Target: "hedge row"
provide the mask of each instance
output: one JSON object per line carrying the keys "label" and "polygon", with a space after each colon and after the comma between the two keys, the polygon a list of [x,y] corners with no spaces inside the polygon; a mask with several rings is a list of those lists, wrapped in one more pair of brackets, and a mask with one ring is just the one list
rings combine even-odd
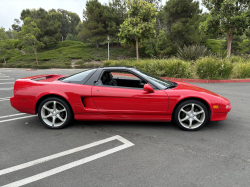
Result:
{"label": "hedge row", "polygon": [[214,80],[219,79],[242,78],[250,78],[250,60],[243,58],[239,57],[235,58],[235,57],[223,59],[219,58],[209,57],[205,57],[197,60],[198,61],[192,62],[185,61],[175,58],[166,59],[156,60],[158,59],[138,60],[140,61],[132,60],[108,61],[104,62],[104,66],[133,66],[139,68],[143,70],[151,73],[157,76],[165,77],[180,78],[189,78],[212,79]]}
{"label": "hedge row", "polygon": [[37,65],[39,66],[32,64],[18,64],[8,63],[6,64],[0,64],[0,67],[7,68],[26,68],[37,69],[35,68],[41,69],[45,69],[58,68],[62,68],[67,69],[71,68],[71,65],[52,65],[54,64],[48,65],[49,64],[43,65]]}
{"label": "hedge row", "polygon": [[[194,62],[184,61],[177,58],[163,59],[148,59],[136,61],[135,59],[122,60],[116,61],[113,60],[104,62],[103,66],[134,66],[143,70],[151,73],[157,76],[165,77],[182,78],[189,78],[212,79],[219,79],[242,78],[250,78],[250,59],[246,58],[238,57],[233,57],[224,59],[218,58],[209,57],[201,58]],[[37,68],[36,65],[34,62],[30,63],[21,62],[2,64],[0,64],[0,67],[25,68],[36,68],[42,69],[59,68],[71,68],[71,62],[59,62],[55,60],[54,62],[48,62],[40,63]],[[76,68],[84,69],[89,68],[96,68],[102,66],[102,64],[82,63],[75,67]]]}

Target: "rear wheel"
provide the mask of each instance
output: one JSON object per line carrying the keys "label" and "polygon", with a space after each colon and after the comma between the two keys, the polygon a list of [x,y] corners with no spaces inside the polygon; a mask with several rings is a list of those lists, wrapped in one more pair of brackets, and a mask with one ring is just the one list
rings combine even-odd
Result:
{"label": "rear wheel", "polygon": [[177,108],[174,114],[174,120],[175,122],[181,129],[189,131],[199,130],[201,128],[206,124],[209,118],[209,115],[207,107],[201,102],[196,100],[189,100],[180,104]]}
{"label": "rear wheel", "polygon": [[40,121],[47,127],[53,129],[59,129],[64,127],[68,125],[72,119],[72,114],[71,109],[68,103],[61,99],[56,97],[50,97],[41,102],[40,106],[39,104],[38,114]]}

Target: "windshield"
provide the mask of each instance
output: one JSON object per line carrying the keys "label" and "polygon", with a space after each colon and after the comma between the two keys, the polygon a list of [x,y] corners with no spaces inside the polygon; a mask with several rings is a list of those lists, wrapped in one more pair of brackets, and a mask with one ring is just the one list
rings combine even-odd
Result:
{"label": "windshield", "polygon": [[166,80],[160,78],[150,74],[142,70],[138,69],[136,69],[138,73],[150,80],[150,81],[158,87],[160,87],[162,89],[166,89],[173,86],[176,86],[174,82]]}
{"label": "windshield", "polygon": [[65,77],[61,79],[60,80],[64,82],[79,82],[83,80],[92,72],[96,70],[97,69],[90,69],[92,70],[87,70],[71,75],[67,77]]}

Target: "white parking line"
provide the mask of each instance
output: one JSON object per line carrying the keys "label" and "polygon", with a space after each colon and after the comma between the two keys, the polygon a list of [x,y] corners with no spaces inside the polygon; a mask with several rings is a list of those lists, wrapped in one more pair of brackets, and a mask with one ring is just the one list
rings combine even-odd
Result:
{"label": "white parking line", "polygon": [[5,118],[14,116],[23,115],[27,113],[18,113],[20,114],[16,114],[4,116],[0,116],[0,118]]}
{"label": "white parking line", "polygon": [[6,82],[4,83],[0,83],[1,84],[13,84],[15,82]]}
{"label": "white parking line", "polygon": [[38,115],[31,115],[27,116],[16,118],[9,119],[5,120],[1,120],[0,123],[11,121],[17,120],[20,119],[28,118],[32,117],[36,117]]}
{"label": "white parking line", "polygon": [[10,99],[10,97],[3,97],[5,98],[0,98],[0,100],[3,99]]}
{"label": "white parking line", "polygon": [[0,103],[2,101],[6,101],[11,99],[0,99]]}
{"label": "white parking line", "polygon": [[[11,78],[7,79],[0,79],[1,81],[4,80],[14,80],[14,78]],[[0,76],[0,78],[1,78],[1,77]]]}
{"label": "white parking line", "polygon": [[[5,77],[10,77],[8,76],[0,76],[0,78]],[[4,75],[3,73],[2,75]]]}
{"label": "white parking line", "polygon": [[14,87],[10,87],[6,88],[0,88],[0,90],[12,90],[13,88]]}
{"label": "white parking line", "polygon": [[25,168],[38,164],[57,158],[77,152],[96,146],[102,144],[115,140],[119,140],[124,144],[110,149],[93,155],[61,166],[32,176],[12,183],[2,186],[3,187],[17,187],[25,185],[33,182],[47,177],[61,172],[75,167],[89,162],[105,156],[109,155],[127,148],[132,146],[134,145],[133,143],[118,135],[102,140],[89,144],[69,150],[62,152],[46,157],[29,162],[9,168],[2,170],[0,170],[0,176],[4,174],[19,170]]}

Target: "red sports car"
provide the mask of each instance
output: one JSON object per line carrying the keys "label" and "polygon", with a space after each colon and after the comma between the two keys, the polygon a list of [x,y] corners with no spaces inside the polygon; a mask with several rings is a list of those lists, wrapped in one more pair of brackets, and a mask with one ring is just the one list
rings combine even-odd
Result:
{"label": "red sports car", "polygon": [[180,82],[167,81],[149,74],[133,67],[99,67],[101,68],[86,70],[70,76],[55,75],[53,74],[33,76],[16,80],[14,87],[14,97],[11,98],[11,105],[16,109],[21,112],[32,114],[38,114],[40,121],[47,127],[55,129],[62,128],[69,124],[72,119],[81,120],[110,120],[133,121],[164,121],[168,122],[173,121],[184,130],[198,130],[209,121],[218,121],[227,119],[227,114],[231,109],[230,101],[219,95],[207,90],[191,84]]}

